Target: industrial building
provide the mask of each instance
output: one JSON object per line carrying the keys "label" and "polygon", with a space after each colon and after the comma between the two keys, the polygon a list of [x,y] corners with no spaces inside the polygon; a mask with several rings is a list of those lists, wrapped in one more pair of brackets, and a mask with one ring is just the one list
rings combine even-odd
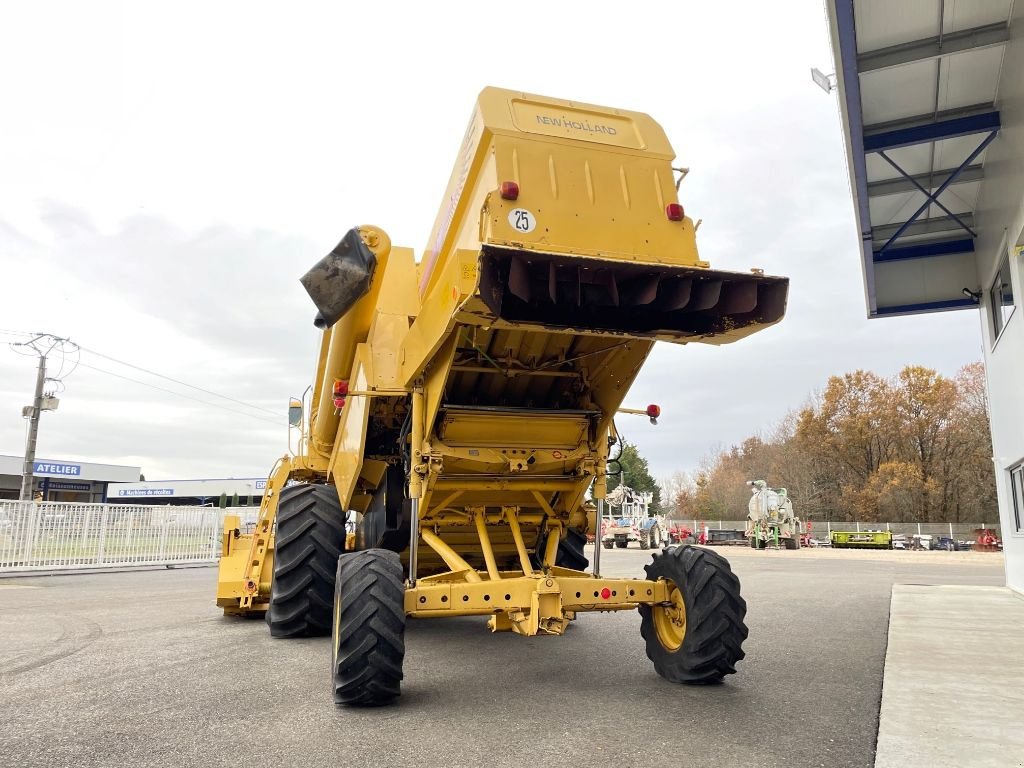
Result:
{"label": "industrial building", "polygon": [[[141,475],[141,467],[67,460],[63,459],[36,459],[34,465],[33,497],[45,501],[87,503],[98,503],[106,500],[108,487],[111,483],[137,481]],[[20,456],[0,455],[0,499],[17,500],[20,492],[24,458]]]}
{"label": "industrial building", "polygon": [[115,504],[161,504],[210,506],[219,506],[223,497],[225,503],[234,506],[258,506],[262,499],[267,480],[263,478],[221,478],[209,479],[149,481],[114,483],[109,486],[107,500]]}
{"label": "industrial building", "polygon": [[[222,500],[229,506],[260,506],[267,478],[228,478],[144,481],[140,467],[67,460],[36,459],[34,466],[33,499],[47,502],[220,506]],[[20,456],[0,455],[0,500],[18,500],[20,491],[24,458]]]}
{"label": "industrial building", "polygon": [[946,1],[828,0],[827,6],[841,116],[862,266],[867,313],[870,318],[960,310],[978,312],[986,366],[993,448],[1008,586],[1024,594],[1024,341],[1022,253],[1024,246],[1024,3],[1008,0]]}

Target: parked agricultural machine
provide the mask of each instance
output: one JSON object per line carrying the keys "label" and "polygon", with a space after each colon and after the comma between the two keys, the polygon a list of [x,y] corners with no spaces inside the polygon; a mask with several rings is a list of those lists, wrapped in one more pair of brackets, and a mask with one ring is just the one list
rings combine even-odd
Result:
{"label": "parked agricultural machine", "polygon": [[[378,705],[399,697],[409,618],[485,616],[492,631],[560,635],[580,611],[638,610],[647,653],[661,677],[679,683],[713,683],[732,673],[743,654],[745,603],[726,559],[695,547],[681,546],[655,553],[643,580],[602,576],[597,546],[591,571],[582,547],[588,532],[596,532],[606,494],[609,448],[618,439],[613,420],[655,342],[729,344],[780,321],[785,311],[789,280],[755,271],[715,272],[698,256],[693,222],[678,202],[671,147],[659,125],[644,114],[487,88],[480,94],[423,258],[417,264],[410,249],[393,246],[385,231],[368,225],[353,229],[301,281],[317,307],[321,342],[311,394],[295,417],[298,448],[279,459],[269,478],[255,531],[244,535],[237,517],[226,518],[216,603],[229,615],[264,614],[274,638],[332,635],[331,677],[334,699],[338,704]],[[396,178],[406,170],[394,160]],[[419,193],[415,183],[402,196]]]}
{"label": "parked agricultural machine", "polygon": [[640,492],[621,484],[606,495],[605,503],[611,510],[611,515],[602,527],[602,545],[605,549],[618,548],[626,548],[630,542],[636,542],[642,550],[659,548],[668,542],[664,517],[650,515],[648,510],[652,494]]}
{"label": "parked agricultural machine", "polygon": [[683,543],[690,544],[695,543],[694,531],[687,526],[677,521],[667,521],[667,535],[670,544],[678,544]]}
{"label": "parked agricultural machine", "polygon": [[757,480],[746,482],[751,488],[752,495],[748,503],[748,511],[745,534],[750,546],[757,549],[772,548],[800,549],[802,544],[801,522],[794,514],[792,502],[786,488],[770,488],[765,481]]}
{"label": "parked agricultural machine", "polygon": [[861,531],[837,531],[833,530],[830,534],[831,546],[835,548],[882,549],[894,549],[892,532],[887,530]]}

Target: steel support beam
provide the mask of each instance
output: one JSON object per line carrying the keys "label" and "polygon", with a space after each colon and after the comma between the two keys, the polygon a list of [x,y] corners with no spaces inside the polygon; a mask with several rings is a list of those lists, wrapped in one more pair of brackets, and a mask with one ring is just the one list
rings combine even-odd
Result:
{"label": "steel support beam", "polygon": [[[899,232],[901,236],[910,236],[960,230],[960,225],[947,216],[920,219],[872,227],[872,237],[875,242],[884,242],[892,239],[893,235]],[[972,212],[960,214],[961,219],[970,227],[974,227],[974,217]],[[876,249],[875,254],[879,253],[883,249]],[[904,232],[900,232],[900,228],[905,228]]]}
{"label": "steel support beam", "polygon": [[881,157],[905,179],[914,185],[917,190],[958,224],[973,237],[977,236],[976,232],[963,221],[961,217],[951,210],[938,199],[939,194],[958,179],[967,166],[962,164],[944,181],[940,184],[934,194],[916,181],[883,151],[876,153]]}
{"label": "steel support beam", "polygon": [[961,254],[975,252],[975,242],[973,238],[959,238],[957,239],[945,239],[889,248],[885,251],[878,250],[873,253],[875,263]]}
{"label": "steel support beam", "polygon": [[[962,218],[955,215],[942,205],[938,201],[945,189],[952,184],[963,170],[971,165],[993,140],[997,137],[998,129],[993,129],[960,165],[949,178],[938,187],[934,193],[926,192],[926,200],[907,221],[901,224],[882,247],[882,251],[886,250],[902,235],[914,227],[920,217],[930,205],[937,205],[948,214],[948,217],[960,227],[967,230],[973,237],[973,213],[968,224],[966,215]],[[898,171],[902,172],[900,168],[882,153],[883,158],[890,162]]]}
{"label": "steel support beam", "polygon": [[977,304],[971,299],[963,298],[903,305],[883,306],[877,307],[876,316],[890,316],[918,314],[961,309],[977,308]]}
{"label": "steel support beam", "polygon": [[865,136],[871,136],[900,129],[932,124],[937,121],[947,120],[962,117],[968,117],[996,111],[995,103],[989,102],[971,105],[892,120],[868,124],[862,127]]}
{"label": "steel support beam", "polygon": [[864,152],[874,152],[963,136],[989,132],[998,130],[1000,126],[1000,115],[998,111],[991,111],[957,117],[939,118],[926,122],[916,122],[906,127],[896,128],[864,136]]}
{"label": "steel support beam", "polygon": [[912,41],[860,54],[857,59],[859,73],[865,73],[967,51],[981,49],[1006,43],[1009,39],[1009,29],[1006,21],[959,31],[940,36]]}
{"label": "steel support beam", "polygon": [[[955,173],[955,169],[943,169],[931,173],[913,174],[909,179],[905,177],[869,182],[867,186],[869,197],[874,198],[915,191],[921,186],[927,188],[934,188],[939,186]],[[979,181],[984,178],[983,165],[977,164],[965,168],[955,179],[951,184],[958,184]]]}

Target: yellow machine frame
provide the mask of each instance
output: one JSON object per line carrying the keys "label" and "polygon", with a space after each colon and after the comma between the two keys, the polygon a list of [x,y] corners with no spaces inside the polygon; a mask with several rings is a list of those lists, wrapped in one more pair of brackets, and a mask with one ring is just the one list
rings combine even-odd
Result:
{"label": "yellow machine frame", "polygon": [[[555,566],[558,547],[569,531],[597,531],[587,489],[600,507],[604,498],[612,421],[655,341],[729,343],[778,322],[784,312],[787,280],[750,273],[715,272],[697,255],[695,222],[678,205],[673,151],[658,123],[644,114],[488,88],[481,93],[421,263],[376,227],[359,227],[359,237],[377,263],[365,295],[323,332],[316,374],[297,450],[281,458],[270,475],[254,532],[243,531],[237,515],[225,518],[217,603],[228,615],[265,612],[271,595],[278,497],[290,481],[333,484],[343,509],[365,515],[394,457],[372,455],[367,442],[368,423],[409,424],[407,494],[411,507],[409,547],[401,555],[408,574],[404,608],[410,617],[488,615],[490,628],[528,635],[561,634],[576,612],[629,610],[641,605],[660,606],[665,647],[682,642],[686,613],[666,580],[615,579]],[[552,391],[578,398],[569,408],[456,407],[447,402],[452,392],[495,392],[502,387],[523,402]],[[557,314],[568,284],[585,314],[583,293],[595,286],[607,291],[610,321],[574,326],[572,312]],[[642,314],[668,290],[668,305],[696,308],[678,323],[627,328],[632,300]],[[546,320],[513,312],[539,287],[545,285],[552,303]],[[332,382],[347,384],[343,408],[332,403]],[[528,210],[534,226],[517,228],[516,210]]]}

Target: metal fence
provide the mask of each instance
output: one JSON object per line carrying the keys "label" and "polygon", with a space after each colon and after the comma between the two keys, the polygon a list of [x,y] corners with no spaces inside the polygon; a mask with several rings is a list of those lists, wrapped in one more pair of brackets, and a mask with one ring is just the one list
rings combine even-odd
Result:
{"label": "metal fence", "polygon": [[17,502],[0,502],[0,573],[96,569],[131,566],[213,563],[220,557],[222,520],[226,510],[208,507],[166,506]]}
{"label": "metal fence", "polygon": [[[957,541],[974,541],[976,537],[975,531],[982,528],[994,529],[996,537],[1001,537],[1001,528],[998,521],[975,523],[923,523],[907,522],[901,523],[879,522],[831,522],[812,520],[810,533],[812,537],[829,538],[831,531],[854,531],[887,530],[910,537],[914,535],[929,535],[939,537],[948,537]],[[709,521],[685,520],[680,522],[696,531],[705,525],[712,529],[745,529],[746,520]]]}

